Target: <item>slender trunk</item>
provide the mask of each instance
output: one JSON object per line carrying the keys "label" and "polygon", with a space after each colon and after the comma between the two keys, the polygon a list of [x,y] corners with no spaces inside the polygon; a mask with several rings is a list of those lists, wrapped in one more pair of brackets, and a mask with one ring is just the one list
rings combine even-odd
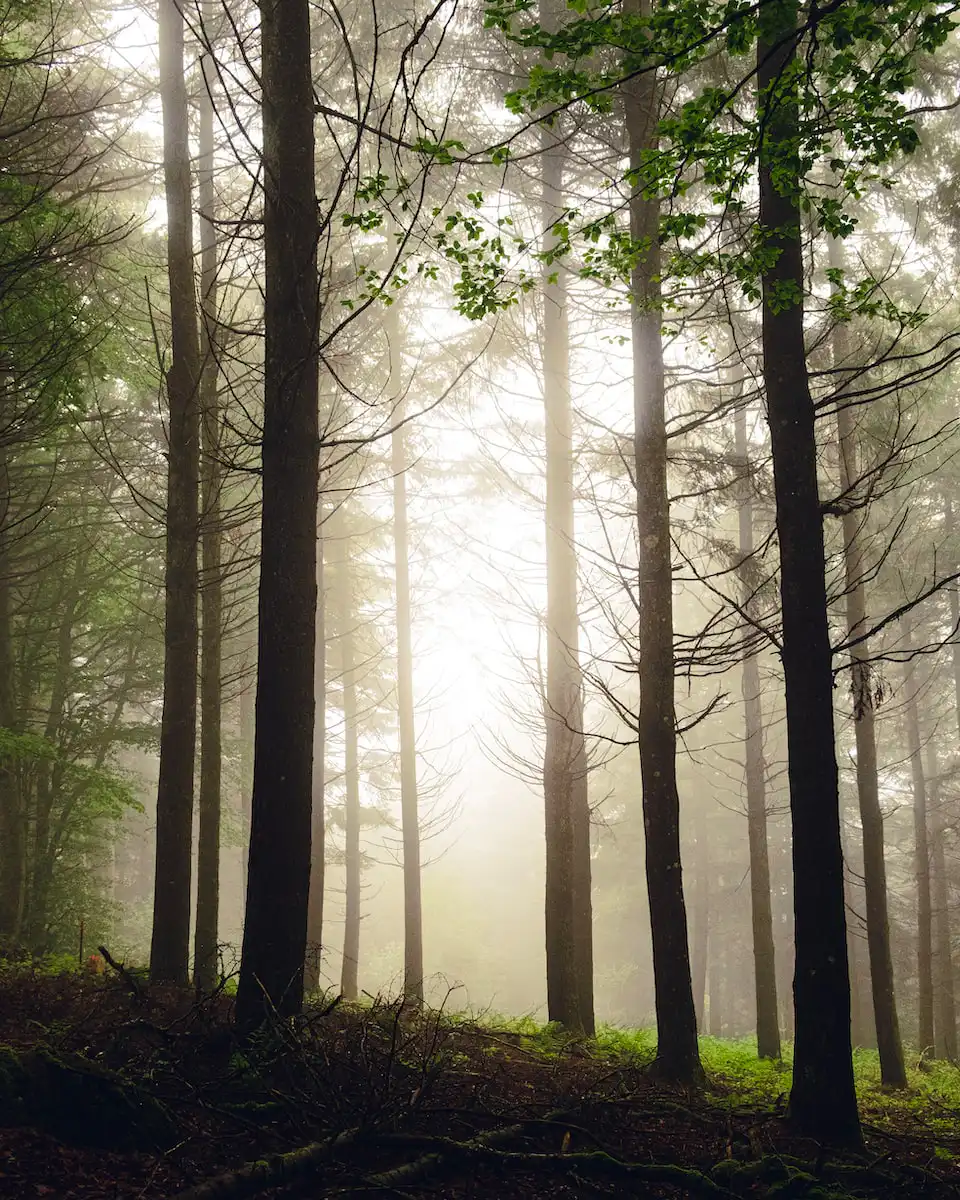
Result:
{"label": "slender trunk", "polygon": [[[545,737],[543,772],[546,843],[546,882],[545,911],[548,1017],[571,1029],[593,1034],[592,925],[590,886],[590,836],[579,641],[574,495],[574,457],[569,372],[569,339],[565,272],[554,265],[543,266],[543,326],[542,341],[546,474],[545,538],[547,575]],[[541,218],[546,229],[563,213],[563,169],[566,152],[554,129],[541,129],[542,173]]]}
{"label": "slender trunk", "polygon": [[[16,765],[12,758],[0,759],[0,952],[16,947],[20,935],[25,867],[25,833]],[[8,531],[11,518],[10,509],[11,497],[7,451],[0,445],[0,728],[13,731],[17,725],[14,676],[15,668],[11,600],[13,566],[9,552]]]}
{"label": "slender trunk", "polygon": [[150,968],[152,981],[185,985],[188,979],[198,664],[198,571],[199,397],[200,355],[193,262],[193,234],[188,101],[184,75],[184,21],[176,0],[159,0],[160,87],[163,117],[164,173],[167,216],[167,259],[170,299],[172,357],[166,380],[169,412],[168,477],[166,522],[164,682],[157,809],[155,885]]}
{"label": "slender trunk", "polygon": [[847,943],[850,984],[851,1010],[851,1043],[854,1048],[869,1048],[874,1041],[872,1034],[868,998],[869,989],[864,952],[864,938],[858,928],[859,920],[853,890],[848,881],[847,896],[847,920],[848,934]]}
{"label": "slender trunk", "polygon": [[[194,959],[194,985],[199,992],[212,992],[218,977],[222,730],[222,576],[221,560],[219,363],[216,335],[217,309],[217,250],[214,220],[214,110],[212,92],[216,76],[209,51],[202,58],[203,79],[199,101],[199,161],[198,186],[201,262],[201,342],[203,358],[200,389],[202,458],[201,473],[202,511],[201,536],[201,560],[202,564],[200,704],[201,718],[198,862]],[[209,38],[215,12],[209,0],[204,0],[203,15]]]}
{"label": "slender trunk", "polygon": [[395,405],[391,449],[391,466],[393,478],[393,510],[397,643],[397,695],[400,765],[404,903],[404,997],[419,1005],[423,1000],[423,960],[420,841],[413,669],[411,598],[409,566],[409,539],[406,480],[407,458],[405,433],[401,423],[404,413],[400,323],[396,305],[387,310],[386,324],[389,337],[390,371],[390,393]]}
{"label": "slender trunk", "polygon": [[[960,736],[960,631],[960,584],[953,582],[948,589],[951,623],[953,634],[951,641],[951,660],[954,688],[955,717],[959,736]],[[953,532],[954,524],[952,503],[948,500],[945,504],[944,527],[948,532]]]}
{"label": "slender trunk", "polygon": [[308,0],[261,0],[265,285],[265,364],[262,457],[262,504],[255,754],[247,898],[237,1012],[240,1027],[258,1025],[273,1008],[283,1016],[298,1013],[302,1006],[311,856],[318,479],[319,468],[317,213],[309,9]]}
{"label": "slender trunk", "polygon": [[359,995],[358,982],[361,906],[361,866],[360,837],[361,817],[359,779],[358,724],[355,654],[356,613],[351,572],[349,534],[345,513],[342,505],[338,513],[336,540],[338,550],[335,582],[339,641],[340,646],[344,750],[345,916],[341,985],[341,992],[346,1000],[355,1000]]}
{"label": "slender trunk", "polygon": [[693,932],[691,947],[691,976],[698,1031],[705,1032],[705,996],[707,984],[707,968],[710,944],[709,933],[710,899],[710,866],[709,845],[705,819],[702,818],[696,838],[696,852],[694,869]]}
{"label": "slender trunk", "polygon": [[795,1033],[791,1120],[802,1134],[831,1142],[859,1144],[861,1136],[853,1076],[838,778],[834,738],[832,654],[828,628],[823,529],[817,483],[817,447],[804,341],[804,272],[798,198],[802,185],[796,152],[798,119],[795,79],[797,0],[773,0],[764,8],[758,54],[757,84],[763,138],[759,153],[760,226],[769,258],[761,279],[763,368],[771,437],[779,547],[782,614],[782,658],[785,678],[789,781],[793,840],[795,937]]}
{"label": "slender trunk", "polygon": [[944,842],[946,834],[942,798],[940,791],[939,769],[936,744],[931,736],[926,745],[926,774],[929,793],[932,903],[933,915],[933,934],[935,950],[935,1045],[937,1057],[955,1062],[957,1058],[957,1024],[949,896]]}
{"label": "slender trunk", "polygon": [[[781,1053],[778,1013],[776,965],[771,901],[760,675],[757,654],[749,651],[743,658],[741,679],[745,733],[744,750],[751,888],[751,906],[758,1057],[778,1059]],[[740,568],[744,610],[749,615],[755,615],[753,572],[754,535],[753,530],[753,499],[748,452],[745,407],[739,404],[735,411],[735,450],[741,481],[738,509]]]}
{"label": "slender trunk", "polygon": [[[865,909],[873,1007],[882,1083],[893,1088],[907,1085],[896,1000],[888,916],[883,817],[879,796],[877,747],[869,643],[863,640],[850,649],[851,683],[856,749],[857,788],[862,831]],[[852,642],[863,635],[867,627],[865,573],[861,540],[862,513],[844,511],[843,522],[847,638]],[[851,501],[859,478],[857,440],[852,411],[840,397],[837,414],[841,493]],[[845,328],[840,324],[834,334],[834,359],[841,367],[849,357]]]}
{"label": "slender trunk", "polygon": [[902,621],[905,649],[907,656],[904,668],[905,710],[907,738],[913,787],[914,843],[914,868],[917,898],[918,1036],[918,1048],[921,1054],[934,1050],[934,1020],[932,912],[926,781],[923,767],[917,696],[918,688],[913,651],[914,622],[912,614],[907,614]]}
{"label": "slender trunk", "polygon": [[255,682],[253,680],[245,684],[239,698],[240,776],[241,845],[240,850],[241,880],[241,898],[246,897],[253,776],[253,759],[255,728]]}
{"label": "slender trunk", "polygon": [[709,1033],[711,1037],[719,1038],[723,1036],[723,961],[721,948],[722,944],[719,939],[715,939],[717,947],[709,960],[709,979],[708,988],[709,1010]]}
{"label": "slender trunk", "polygon": [[317,602],[315,618],[315,655],[314,678],[315,711],[313,743],[313,777],[311,840],[311,862],[307,928],[307,949],[305,967],[305,990],[309,995],[320,989],[324,905],[325,859],[326,660],[326,602],[324,584],[324,559],[323,502],[321,497],[318,519],[319,530],[317,556]]}
{"label": "slender trunk", "polygon": [[[692,987],[681,865],[676,758],[671,546],[667,470],[659,240],[660,203],[646,194],[642,180],[644,162],[656,148],[660,96],[655,72],[648,70],[636,76],[625,88],[625,110],[631,168],[639,174],[630,201],[631,239],[642,249],[631,274],[635,476],[637,489],[639,580],[640,717],[638,730],[646,843],[646,874],[650,913],[658,1042],[655,1070],[663,1079],[687,1084],[702,1079]],[[640,0],[633,9],[646,16],[649,6],[647,0]]]}

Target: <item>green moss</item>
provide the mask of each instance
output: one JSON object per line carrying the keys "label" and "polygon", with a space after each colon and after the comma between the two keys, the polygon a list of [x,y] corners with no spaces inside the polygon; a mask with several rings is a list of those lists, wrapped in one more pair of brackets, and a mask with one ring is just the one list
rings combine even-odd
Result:
{"label": "green moss", "polygon": [[67,1141],[104,1148],[131,1149],[146,1148],[167,1144],[171,1135],[171,1125],[162,1107],[143,1090],[82,1056],[74,1054],[55,1054],[43,1047],[20,1053],[8,1047],[0,1047],[0,1125],[33,1125]]}

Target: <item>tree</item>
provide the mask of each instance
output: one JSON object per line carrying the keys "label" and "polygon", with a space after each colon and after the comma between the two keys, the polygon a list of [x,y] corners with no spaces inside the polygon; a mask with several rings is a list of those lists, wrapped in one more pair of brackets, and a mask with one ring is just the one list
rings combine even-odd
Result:
{"label": "tree", "polygon": [[[590,894],[590,842],[586,747],[583,728],[583,688],[579,658],[579,628],[574,501],[574,457],[569,370],[568,300],[565,268],[546,259],[542,271],[543,304],[542,345],[546,480],[545,529],[547,581],[546,641],[547,645],[544,709],[545,737],[543,767],[546,857],[545,915],[548,1016],[569,1028],[593,1035],[592,922]],[[561,219],[564,209],[563,173],[566,151],[557,129],[544,125],[541,130],[541,207],[543,226],[548,230]]]}
{"label": "tree", "polygon": [[405,406],[401,400],[402,378],[402,344],[397,307],[396,303],[388,308],[385,321],[388,338],[390,396],[395,405],[391,444],[391,469],[393,480],[393,518],[397,647],[397,701],[399,740],[404,894],[404,996],[416,1005],[423,1003],[423,963],[420,834],[413,668],[412,628],[406,472],[408,467],[404,424]]}
{"label": "tree", "polygon": [[[836,401],[841,494],[845,499],[842,521],[847,638],[850,645],[851,688],[856,746],[857,791],[862,830],[866,921],[873,1008],[882,1080],[889,1087],[905,1087],[906,1076],[896,1002],[888,916],[883,814],[880,806],[874,702],[869,641],[860,639],[868,630],[863,532],[864,514],[857,511],[855,494],[860,476],[855,425],[851,408],[845,404],[842,389]],[[845,327],[839,323],[833,336],[835,360],[840,367],[848,366],[849,350]],[[839,265],[835,246],[832,265]]]}
{"label": "tree", "polygon": [[311,841],[319,437],[317,223],[309,7],[305,0],[261,0],[265,284],[265,344],[260,587],[254,773],[246,909],[236,1018],[241,1027],[256,1026],[273,1010],[285,1015],[298,1012],[302,1003],[311,856]]}
{"label": "tree", "polygon": [[940,775],[936,742],[931,734],[926,743],[926,775],[929,793],[929,806],[932,816],[930,836],[931,858],[931,894],[933,914],[933,934],[935,973],[935,1048],[937,1056],[954,1063],[957,1058],[957,1024],[949,896],[945,849],[946,831],[943,808],[943,799],[940,793]]}
{"label": "tree", "polygon": [[[778,1016],[775,950],[774,946],[767,827],[766,792],[759,666],[757,654],[748,649],[743,658],[741,682],[744,711],[744,754],[751,883],[751,904],[755,982],[757,1044],[759,1057],[778,1059],[781,1053]],[[738,508],[740,571],[744,591],[743,606],[749,616],[756,617],[755,590],[751,576],[751,561],[754,550],[752,483],[750,476],[745,407],[741,403],[735,410],[735,453],[741,481],[741,492]]]}
{"label": "tree", "polygon": [[[202,452],[202,506],[201,539],[202,584],[200,592],[202,636],[200,672],[201,727],[196,917],[194,959],[194,985],[200,993],[212,990],[217,978],[218,952],[221,798],[222,622],[223,618],[220,490],[222,485],[219,386],[219,351],[217,341],[217,246],[215,225],[214,156],[214,72],[211,65],[212,49],[207,45],[201,59],[202,80],[199,99],[199,151],[200,279],[202,366],[199,384]],[[208,31],[212,26],[212,5],[204,4],[203,15]]]}
{"label": "tree", "polygon": [[686,1084],[701,1078],[680,858],[679,809],[676,769],[676,729],[672,597],[672,551],[667,483],[667,445],[664,410],[664,372],[661,336],[661,265],[659,253],[660,202],[650,196],[640,181],[645,160],[656,150],[660,95],[656,72],[647,68],[625,87],[625,112],[633,186],[629,204],[631,240],[638,249],[631,275],[631,331],[633,358],[635,479],[637,491],[639,600],[640,704],[638,732],[643,796],[646,868],[652,938],[658,1038],[655,1068],[663,1078]]}
{"label": "tree", "polygon": [[198,571],[200,375],[201,369],[193,261],[192,196],[188,101],[184,70],[184,21],[176,0],[159,0],[160,89],[163,114],[164,174],[167,215],[167,247],[172,353],[166,376],[169,421],[165,591],[165,661],[158,792],[154,910],[150,960],[151,978],[156,982],[186,985],[188,978],[192,834],[196,732],[198,647]]}
{"label": "tree", "polygon": [[758,118],[762,132],[759,150],[759,219],[765,254],[761,274],[763,370],[773,461],[782,612],[782,656],[785,684],[794,877],[796,1028],[790,1110],[794,1125],[809,1137],[856,1144],[861,1138],[853,1076],[838,779],[834,740],[832,654],[828,627],[823,528],[818,487],[814,404],[810,392],[803,322],[804,269],[801,234],[797,75],[798,41],[796,0],[773,0],[761,10],[757,57]]}
{"label": "tree", "polygon": [[914,876],[917,899],[918,1040],[920,1052],[934,1051],[934,1035],[933,937],[927,787],[922,755],[922,745],[918,706],[919,685],[916,678],[916,666],[914,654],[914,615],[908,612],[902,620],[905,659],[903,679],[905,695],[905,720],[913,790],[914,846]]}

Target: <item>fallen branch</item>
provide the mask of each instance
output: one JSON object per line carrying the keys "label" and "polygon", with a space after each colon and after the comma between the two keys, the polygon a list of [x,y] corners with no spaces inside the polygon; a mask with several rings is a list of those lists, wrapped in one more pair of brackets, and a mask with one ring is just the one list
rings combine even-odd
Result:
{"label": "fallen branch", "polygon": [[172,1200],[236,1200],[241,1197],[254,1195],[269,1188],[287,1185],[311,1173],[339,1151],[356,1140],[360,1132],[359,1128],[352,1128],[332,1137],[291,1151],[252,1162],[234,1171],[224,1173],[176,1195]]}
{"label": "fallen branch", "polygon": [[116,961],[105,946],[99,945],[98,951],[109,967],[120,975],[138,1002],[144,1002],[145,994],[141,986],[123,964]]}
{"label": "fallen branch", "polygon": [[416,1160],[366,1178],[365,1186],[370,1189],[399,1188],[452,1161],[479,1163],[528,1171],[543,1172],[576,1173],[600,1178],[672,1184],[698,1196],[732,1200],[735,1194],[698,1171],[671,1164],[656,1164],[628,1162],[601,1151],[565,1153],[544,1153],[501,1150],[478,1138],[463,1142],[440,1137],[409,1135],[388,1135],[387,1140],[394,1143],[405,1141],[433,1151]]}

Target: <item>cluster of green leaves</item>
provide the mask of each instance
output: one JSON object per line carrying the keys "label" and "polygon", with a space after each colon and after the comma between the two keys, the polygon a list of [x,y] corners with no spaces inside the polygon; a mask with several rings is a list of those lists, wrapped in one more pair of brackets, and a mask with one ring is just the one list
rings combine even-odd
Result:
{"label": "cluster of green leaves", "polygon": [[69,792],[73,802],[88,823],[104,820],[119,820],[127,810],[142,812],[143,808],[135,796],[130,780],[123,778],[119,773],[100,769],[72,759],[65,755],[61,747],[39,734],[27,732],[17,732],[0,726],[0,761],[15,765],[18,771],[25,773],[37,770],[41,764],[55,765],[61,777],[64,790]]}
{"label": "cluster of green leaves", "polygon": [[[616,97],[642,73],[657,71],[661,80],[679,86],[679,99],[659,123],[657,145],[623,173],[625,187],[646,197],[688,200],[664,213],[659,239],[672,250],[665,257],[664,278],[734,278],[750,301],[759,298],[759,281],[778,252],[773,237],[746,224],[733,251],[710,245],[701,235],[709,225],[717,230],[748,211],[757,161],[762,157],[784,194],[803,182],[797,202],[829,236],[848,237],[858,222],[852,206],[872,184],[893,185],[885,170],[892,161],[916,148],[919,136],[907,95],[925,58],[943,46],[955,24],[956,2],[851,0],[822,7],[801,5],[795,0],[714,0],[663,0],[642,15],[609,1],[572,0],[560,28],[547,28],[534,17],[534,0],[489,0],[484,22],[517,45],[540,52],[524,83],[505,97],[510,112],[550,124],[565,110],[579,107],[593,114],[612,114]],[[571,212],[550,231],[550,246],[533,254],[550,261],[577,257],[579,274],[608,286],[629,287],[630,273],[646,249],[625,231],[625,206],[617,204],[601,219]],[[528,252],[529,246],[506,247],[500,238],[480,238],[457,212],[438,238],[441,250],[459,269],[458,308],[475,318],[508,305],[522,289],[511,274],[509,250]],[[754,62],[757,47],[795,41],[800,53],[763,96],[756,96]],[[875,300],[870,280],[835,292],[836,314],[900,317]],[[789,287],[773,303],[783,309],[802,299]],[[796,132],[787,137],[778,116],[788,110]],[[450,235],[467,229],[466,242]],[[825,169],[832,183],[821,183]]]}

